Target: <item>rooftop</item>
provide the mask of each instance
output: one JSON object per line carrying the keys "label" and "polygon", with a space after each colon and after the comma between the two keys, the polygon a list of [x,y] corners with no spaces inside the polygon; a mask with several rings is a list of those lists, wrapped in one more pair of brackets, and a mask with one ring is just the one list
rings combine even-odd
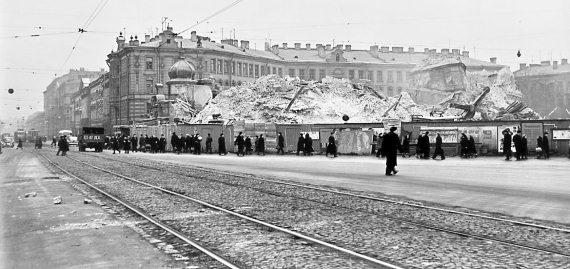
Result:
{"label": "rooftop", "polygon": [[566,73],[570,73],[570,66],[567,61],[567,59],[562,59],[561,64],[554,60],[552,63],[549,61],[542,61],[541,64],[532,64],[528,65],[524,64],[521,64],[520,69],[514,72],[515,77],[526,76],[552,75],[554,75]]}

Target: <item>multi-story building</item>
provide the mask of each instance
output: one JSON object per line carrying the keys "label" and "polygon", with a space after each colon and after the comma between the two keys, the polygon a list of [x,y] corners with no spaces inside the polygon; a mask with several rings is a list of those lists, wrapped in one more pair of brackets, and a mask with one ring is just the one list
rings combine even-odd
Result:
{"label": "multi-story building", "polygon": [[247,40],[226,39],[218,43],[192,32],[190,38],[186,39],[174,33],[172,28],[168,27],[164,32],[152,38],[146,34],[144,41],[140,41],[136,35],[127,42],[121,33],[116,39],[118,51],[109,53],[107,61],[110,67],[109,83],[110,93],[111,117],[118,118],[118,124],[131,124],[146,116],[146,104],[153,94],[166,94],[164,84],[168,78],[167,71],[181,56],[196,66],[196,79],[211,78],[223,87],[238,85],[246,81],[252,81],[264,75],[273,74],[280,76],[298,77],[303,80],[318,80],[327,76],[366,81],[379,91],[388,96],[393,96],[407,90],[409,74],[413,68],[431,56],[440,55],[456,58],[466,65],[467,70],[496,70],[504,67],[495,63],[469,58],[469,51],[442,49],[439,54],[433,49],[426,49],[422,52],[416,52],[413,47],[404,52],[404,47],[388,47],[370,46],[369,50],[355,50],[349,45],[339,45],[335,46],[318,44],[314,47],[308,44],[301,48],[301,43],[296,43],[290,48],[286,42],[279,46],[266,43],[264,50],[251,49]]}
{"label": "multi-story building", "polygon": [[66,74],[55,79],[48,85],[47,89],[43,92],[44,96],[44,101],[45,123],[46,127],[45,134],[48,136],[56,136],[59,130],[72,130],[74,126],[73,119],[74,114],[72,98],[73,94],[78,91],[83,79],[95,79],[105,72],[104,70],[96,71],[87,71],[83,68],[77,69],[79,70],[72,69]]}
{"label": "multi-story building", "polygon": [[528,65],[524,63],[520,64],[520,69],[514,72],[516,83],[519,90],[523,93],[524,103],[534,110],[542,116],[548,118],[570,118],[570,66],[567,59],[562,59],[560,64],[556,61],[542,61],[541,64],[532,64]]}
{"label": "multi-story building", "polygon": [[83,79],[78,91],[72,95],[74,114],[74,127],[73,131],[78,134],[82,127],[102,127],[111,132],[113,124],[116,124],[110,116],[109,95],[108,73],[104,73],[92,82],[86,79]]}

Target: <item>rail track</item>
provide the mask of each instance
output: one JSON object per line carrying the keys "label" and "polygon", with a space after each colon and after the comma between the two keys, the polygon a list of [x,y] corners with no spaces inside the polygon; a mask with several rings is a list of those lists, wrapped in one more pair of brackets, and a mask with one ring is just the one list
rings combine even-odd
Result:
{"label": "rail track", "polygon": [[[67,158],[79,163],[84,167],[89,167],[106,173],[160,192],[184,199],[216,211],[241,219],[272,230],[284,233],[291,236],[297,240],[301,239],[308,242],[313,245],[318,245],[333,251],[338,252],[357,260],[360,260],[369,265],[380,268],[404,268],[397,264],[380,260],[318,239],[286,228],[281,227],[265,221],[253,218],[243,214],[217,206],[202,200],[194,198],[179,192],[174,191],[129,177],[110,170],[95,166],[76,159],[67,155]],[[81,178],[57,164],[42,154],[37,153],[52,165],[67,175],[85,184],[100,193],[119,203],[150,222],[201,251],[205,254],[213,258],[229,268],[240,268],[239,266],[211,250],[209,248],[190,238],[182,232],[161,221],[126,201]]]}
{"label": "rail track", "polygon": [[[204,172],[230,176],[247,180],[254,180],[293,187],[306,189],[320,192],[373,201],[439,212],[482,219],[502,223],[507,223],[511,224],[515,227],[527,227],[545,232],[554,232],[560,234],[565,234],[570,240],[570,230],[561,228],[494,217],[429,206],[375,197],[319,187],[300,184],[242,174],[217,170],[213,172],[211,169],[189,165],[181,165],[165,162],[161,162],[163,167],[159,167],[135,163],[113,158],[112,160],[116,162],[121,162],[146,168],[160,171],[164,171],[189,177],[188,168],[194,169]],[[404,218],[382,215],[384,217],[399,221],[420,227],[477,239],[495,242],[520,248],[525,249],[570,257],[569,249],[564,246],[557,248],[549,247],[547,243],[542,246],[533,245],[528,243],[523,243],[491,236],[478,234],[421,222]],[[258,186],[250,186],[243,184],[216,179],[215,177],[209,177],[208,180],[218,181],[223,184],[245,186],[260,191],[270,193],[274,195],[284,195],[273,191],[268,191]],[[351,210],[355,208],[346,207],[337,201],[329,204]],[[298,197],[296,198],[322,203],[327,203],[317,199],[308,199],[305,197]],[[378,213],[367,210],[357,209],[358,211],[370,213]],[[97,156],[99,158],[109,159],[107,157]],[[176,172],[178,171],[186,171],[186,173]],[[197,177],[195,174],[191,177]]]}

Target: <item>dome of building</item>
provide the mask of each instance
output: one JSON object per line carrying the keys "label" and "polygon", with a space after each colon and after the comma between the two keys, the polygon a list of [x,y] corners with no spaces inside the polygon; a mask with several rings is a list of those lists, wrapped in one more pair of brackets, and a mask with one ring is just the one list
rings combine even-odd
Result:
{"label": "dome of building", "polygon": [[196,69],[193,64],[192,64],[187,61],[182,57],[181,56],[180,60],[173,64],[170,68],[168,72],[168,75],[170,79],[194,79],[195,73],[196,73]]}

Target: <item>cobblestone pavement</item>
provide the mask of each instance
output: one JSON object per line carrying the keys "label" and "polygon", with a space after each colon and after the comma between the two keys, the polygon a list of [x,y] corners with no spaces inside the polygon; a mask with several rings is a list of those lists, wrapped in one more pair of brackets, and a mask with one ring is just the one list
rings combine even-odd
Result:
{"label": "cobblestone pavement", "polygon": [[[400,212],[404,216],[427,222],[452,224],[456,228],[477,232],[495,230],[497,234],[513,241],[522,239],[513,235],[517,233],[513,227],[502,227],[498,223],[477,224],[475,219],[463,219],[455,220],[451,214],[441,215],[411,208],[403,209],[393,204],[364,201],[331,194],[318,193],[297,187],[286,187],[282,185],[259,182],[215,173],[185,169],[187,176],[165,171],[151,170],[123,163],[86,155],[72,154],[93,164],[103,167],[189,195],[260,219],[266,220],[283,227],[290,227],[295,230],[356,251],[374,257],[396,261],[408,267],[423,268],[482,268],[495,267],[518,268],[560,268],[569,265],[568,257],[532,251],[484,240],[468,238],[424,228],[384,217],[382,214],[401,217]],[[553,242],[557,246],[568,246],[569,235],[554,235],[538,233],[539,240],[530,240],[531,236],[522,242],[545,245],[545,241],[560,237]],[[154,208],[153,203],[162,205],[163,201],[158,197],[146,197],[154,202],[145,206],[156,212],[162,212],[160,208]],[[159,168],[162,164],[145,161],[147,165]],[[216,245],[224,246],[218,242],[210,242]],[[184,213],[179,210],[166,212]],[[235,249],[231,249],[228,253],[234,253]],[[68,163],[71,167],[79,165]]]}

